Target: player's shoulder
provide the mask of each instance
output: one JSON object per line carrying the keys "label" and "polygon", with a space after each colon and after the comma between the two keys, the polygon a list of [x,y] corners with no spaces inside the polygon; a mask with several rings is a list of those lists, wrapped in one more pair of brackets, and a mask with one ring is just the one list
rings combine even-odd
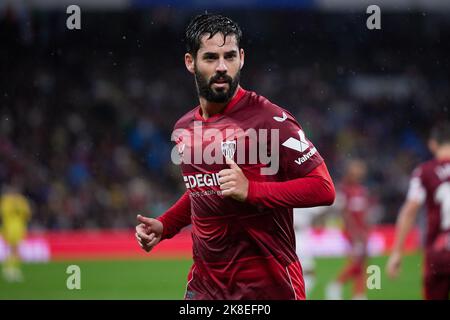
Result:
{"label": "player's shoulder", "polygon": [[0,201],[2,201],[4,203],[8,203],[11,199],[11,195],[7,193],[7,194],[2,195],[0,199]]}
{"label": "player's shoulder", "polygon": [[435,159],[430,159],[432,160],[425,161],[417,165],[414,169],[412,173],[412,176],[415,177],[422,177],[427,175],[434,170],[438,163]]}
{"label": "player's shoulder", "polygon": [[252,108],[258,110],[257,114],[260,122],[270,126],[276,126],[281,124],[286,121],[290,122],[291,121],[297,122],[295,118],[291,112],[273,102],[267,98],[254,92],[250,91],[249,93],[248,104],[252,106]]}
{"label": "player's shoulder", "polygon": [[193,121],[195,117],[195,114],[199,108],[199,106],[196,106],[196,107],[187,112],[177,120],[174,126],[174,130],[179,129],[184,129],[188,127],[189,123]]}

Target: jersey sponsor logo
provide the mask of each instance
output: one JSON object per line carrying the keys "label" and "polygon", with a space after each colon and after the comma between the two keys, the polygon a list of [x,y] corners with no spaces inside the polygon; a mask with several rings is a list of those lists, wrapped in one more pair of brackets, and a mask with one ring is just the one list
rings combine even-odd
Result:
{"label": "jersey sponsor logo", "polygon": [[187,189],[190,189],[200,187],[205,187],[220,186],[218,173],[210,173],[206,174],[198,173],[200,174],[190,175],[184,175],[183,178]]}
{"label": "jersey sponsor logo", "polygon": [[222,153],[224,156],[232,159],[233,158],[236,151],[236,140],[231,140],[233,141],[222,141],[221,143],[221,147]]}
{"label": "jersey sponsor logo", "polygon": [[309,144],[306,139],[304,132],[300,129],[298,132],[299,138],[301,140],[291,137],[282,144],[284,146],[291,149],[295,150],[299,152],[303,152],[307,150],[309,148]]}
{"label": "jersey sponsor logo", "polygon": [[287,119],[287,115],[283,110],[282,115],[282,117],[274,116],[273,119],[279,122],[283,122]]}
{"label": "jersey sponsor logo", "polygon": [[300,157],[296,160],[295,161],[299,166],[311,158],[317,151],[318,150],[314,147],[307,153],[301,157]]}

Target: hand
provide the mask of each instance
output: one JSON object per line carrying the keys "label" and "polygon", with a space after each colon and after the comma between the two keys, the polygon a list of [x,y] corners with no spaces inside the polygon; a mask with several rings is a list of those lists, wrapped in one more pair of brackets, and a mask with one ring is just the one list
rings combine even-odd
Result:
{"label": "hand", "polygon": [[386,266],[386,271],[388,275],[390,278],[394,278],[398,276],[400,268],[402,257],[400,252],[394,251],[390,256]]}
{"label": "hand", "polygon": [[222,170],[218,173],[219,177],[220,189],[222,190],[222,194],[226,197],[230,197],[234,199],[242,202],[246,200],[248,195],[248,188],[249,184],[248,180],[242,171],[236,163],[232,159],[225,157],[227,163],[231,168]]}
{"label": "hand", "polygon": [[140,223],[136,227],[136,232],[135,236],[140,246],[147,252],[151,251],[156,245],[160,242],[163,230],[163,224],[158,220],[151,218],[144,217],[138,214],[137,219]]}

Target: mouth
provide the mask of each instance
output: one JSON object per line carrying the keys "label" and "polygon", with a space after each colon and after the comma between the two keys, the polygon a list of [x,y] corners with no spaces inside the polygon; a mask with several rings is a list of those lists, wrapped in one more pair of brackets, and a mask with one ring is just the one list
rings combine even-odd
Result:
{"label": "mouth", "polygon": [[227,86],[228,86],[228,82],[224,81],[225,82],[213,82],[213,84],[212,85],[216,87],[223,88]]}
{"label": "mouth", "polygon": [[213,83],[221,84],[226,83],[227,83],[229,82],[225,79],[217,79],[219,80],[215,80]]}

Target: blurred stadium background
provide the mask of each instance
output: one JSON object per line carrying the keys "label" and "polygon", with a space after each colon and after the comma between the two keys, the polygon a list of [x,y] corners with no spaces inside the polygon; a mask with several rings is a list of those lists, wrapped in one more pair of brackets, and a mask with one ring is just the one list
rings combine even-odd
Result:
{"label": "blurred stadium background", "polygon": [[[382,12],[382,30],[369,31],[366,27],[366,9],[370,2],[352,0],[216,1],[213,7],[206,1],[134,0],[24,1],[0,1],[0,184],[15,182],[31,202],[33,214],[28,237],[20,246],[25,279],[23,283],[7,283],[0,278],[0,299],[179,299],[183,297],[190,260],[190,237],[188,229],[170,241],[164,242],[149,256],[141,252],[133,237],[136,213],[156,217],[163,213],[185,190],[178,169],[170,160],[172,126],[179,117],[197,104],[194,82],[184,67],[183,30],[191,17],[206,10],[230,15],[243,28],[246,62],[242,75],[242,87],[262,94],[292,112],[323,155],[335,181],[340,180],[346,160],[357,157],[364,159],[370,168],[367,183],[374,201],[369,217],[374,225],[370,241],[370,263],[379,265],[382,270],[393,241],[393,224],[406,191],[410,173],[416,164],[430,157],[426,147],[427,130],[438,119],[449,116],[449,96],[450,6],[448,1],[376,1]],[[339,216],[331,215],[310,232],[308,240],[317,259],[317,285],[311,293],[311,299],[322,299],[325,284],[335,276],[344,262],[346,246],[341,233]],[[407,242],[408,255],[400,278],[392,282],[382,275],[382,290],[368,290],[368,299],[421,299],[421,232],[426,222],[422,216]],[[66,6],[77,3],[82,10],[81,30],[71,31],[66,28]],[[82,290],[66,289],[66,267],[71,264],[80,265],[82,273]],[[0,239],[0,261],[6,256],[7,246]]]}

